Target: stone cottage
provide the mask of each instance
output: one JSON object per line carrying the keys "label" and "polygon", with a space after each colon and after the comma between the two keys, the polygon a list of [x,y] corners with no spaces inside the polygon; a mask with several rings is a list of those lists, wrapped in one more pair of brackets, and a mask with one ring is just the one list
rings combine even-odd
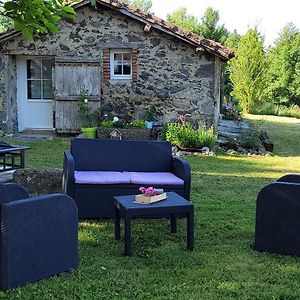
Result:
{"label": "stone cottage", "polygon": [[205,122],[208,125],[215,124],[218,120],[220,106],[220,83],[222,63],[234,56],[233,52],[218,43],[203,38],[173,25],[161,19],[115,0],[98,0],[96,6],[92,6],[90,1],[85,0],[72,4],[77,13],[76,20],[61,21],[59,34],[46,34],[33,42],[26,41],[16,30],[0,34],[0,116],[10,131],[39,130],[55,130],[59,133],[77,132],[79,127],[77,100],[82,91],[87,91],[88,97],[94,108],[101,108],[105,111],[120,117],[129,115],[133,118],[141,117],[147,104],[154,105],[162,122],[176,118],[178,114],[190,113],[193,119]]}

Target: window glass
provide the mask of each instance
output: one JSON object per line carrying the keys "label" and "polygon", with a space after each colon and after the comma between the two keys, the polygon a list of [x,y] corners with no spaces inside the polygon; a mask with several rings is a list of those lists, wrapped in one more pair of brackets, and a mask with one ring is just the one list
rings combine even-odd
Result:
{"label": "window glass", "polygon": [[52,82],[49,80],[43,80],[43,99],[52,99]]}
{"label": "window glass", "polygon": [[28,80],[28,99],[41,99],[42,94],[41,93],[41,81],[39,80]]}
{"label": "window glass", "polygon": [[123,60],[126,61],[130,61],[131,59],[131,53],[124,53],[123,56]]}
{"label": "window glass", "polygon": [[27,90],[28,96],[27,94],[28,99],[52,99],[52,70],[53,60],[49,59],[43,59],[36,58],[32,59],[27,59]]}
{"label": "window glass", "polygon": [[42,69],[43,79],[52,79],[52,60],[43,60],[42,63]]}
{"label": "window glass", "polygon": [[114,56],[114,60],[117,61],[122,61],[123,60],[122,53],[115,53]]}
{"label": "window glass", "polygon": [[32,59],[27,61],[27,73],[28,79],[41,79],[41,61],[36,59]]}
{"label": "window glass", "polygon": [[114,74],[117,75],[122,75],[122,63],[119,63],[115,62],[114,67]]}
{"label": "window glass", "polygon": [[128,63],[124,63],[123,68],[123,74],[126,75],[130,75],[131,73],[131,66],[130,62]]}

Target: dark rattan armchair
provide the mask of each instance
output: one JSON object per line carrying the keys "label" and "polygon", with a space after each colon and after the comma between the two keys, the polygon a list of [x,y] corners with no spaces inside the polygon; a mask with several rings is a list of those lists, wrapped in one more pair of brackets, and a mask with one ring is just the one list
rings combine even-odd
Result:
{"label": "dark rattan armchair", "polygon": [[78,266],[78,217],[77,208],[72,198],[62,194],[56,194],[33,197],[29,198],[28,194],[22,186],[11,183],[6,184],[0,184],[1,226],[1,246],[0,265],[1,269],[0,288],[4,290],[9,289],[52,276],[53,275],[73,269]]}
{"label": "dark rattan armchair", "polygon": [[300,256],[300,175],[289,174],[282,177],[274,183],[268,185],[261,190],[257,198],[256,219],[256,228],[254,249],[260,251]]}

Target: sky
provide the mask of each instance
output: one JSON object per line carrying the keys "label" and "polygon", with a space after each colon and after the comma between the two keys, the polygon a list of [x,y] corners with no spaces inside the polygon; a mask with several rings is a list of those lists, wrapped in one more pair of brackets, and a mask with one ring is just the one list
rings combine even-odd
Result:
{"label": "sky", "polygon": [[231,0],[152,0],[153,5],[151,10],[156,15],[164,19],[165,19],[167,14],[180,7],[186,7],[189,14],[193,15],[200,19],[207,7],[211,6],[214,9],[219,11],[220,19],[220,24],[224,24],[227,29],[231,31],[236,29],[239,34],[245,34],[248,28],[257,25],[259,30],[265,37],[265,46],[272,45],[281,30],[287,23],[292,22],[300,29],[300,0]]}

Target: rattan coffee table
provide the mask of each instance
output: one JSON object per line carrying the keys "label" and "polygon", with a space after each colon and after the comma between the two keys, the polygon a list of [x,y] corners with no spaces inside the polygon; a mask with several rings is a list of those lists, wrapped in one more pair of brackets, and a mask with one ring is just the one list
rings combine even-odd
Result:
{"label": "rattan coffee table", "polygon": [[192,251],[194,248],[194,211],[193,204],[174,192],[167,192],[168,199],[159,202],[148,204],[140,204],[134,203],[135,197],[134,195],[120,196],[115,196],[113,200],[115,207],[115,239],[120,241],[120,222],[122,217],[124,219],[125,229],[125,256],[132,256],[131,241],[131,223],[132,219],[141,219],[145,218],[149,219],[149,216],[156,218],[160,216],[164,217],[166,216],[170,216],[171,224],[171,233],[177,233],[177,227],[176,220],[178,216],[187,218],[187,249]]}

